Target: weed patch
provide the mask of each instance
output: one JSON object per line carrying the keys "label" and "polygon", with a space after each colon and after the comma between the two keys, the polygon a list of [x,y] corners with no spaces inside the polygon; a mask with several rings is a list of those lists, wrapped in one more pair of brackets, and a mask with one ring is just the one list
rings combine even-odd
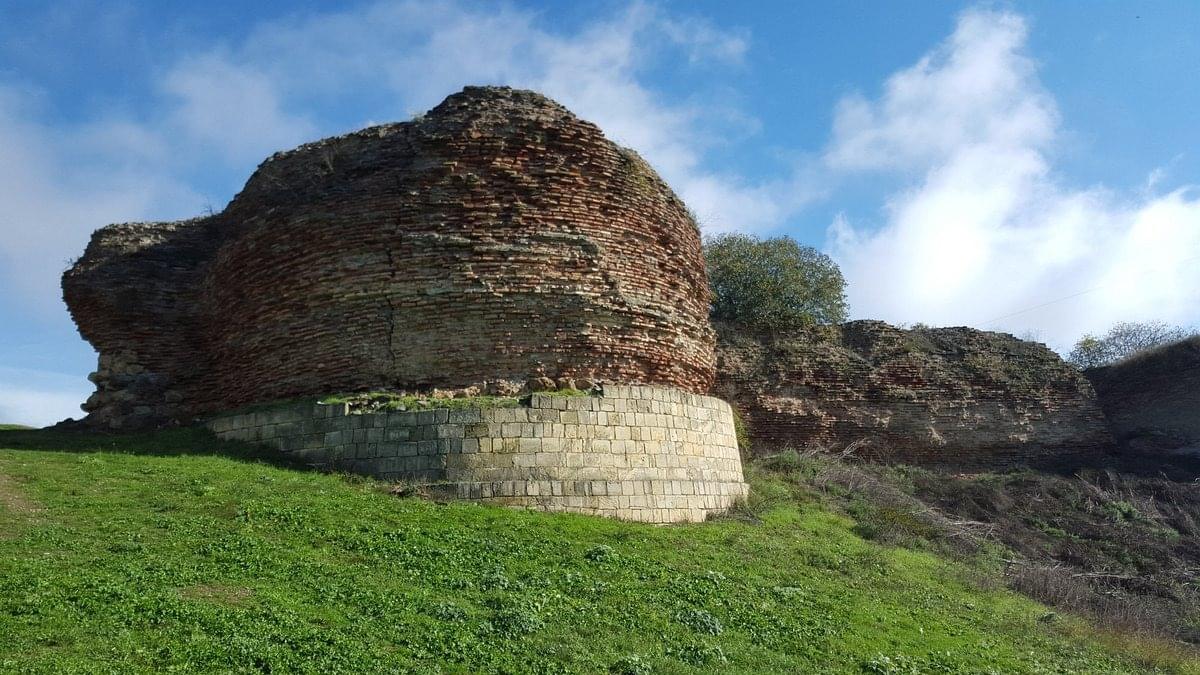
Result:
{"label": "weed patch", "polygon": [[[1064,612],[1089,618],[1110,635],[1126,635],[1133,646],[1158,640],[1200,643],[1196,625],[1200,618],[1200,539],[1195,526],[1200,513],[1200,486],[1181,480],[1125,474],[1115,469],[1085,469],[1072,476],[1026,470],[1003,474],[950,475],[913,467],[872,465],[818,452],[785,451],[761,460],[761,470],[748,472],[755,486],[782,480],[795,496],[815,487],[823,502],[852,518],[857,535],[885,545],[935,552],[967,563],[958,577],[973,587],[990,590],[1004,585]],[[882,654],[878,661],[867,661],[863,668],[906,670],[911,661]],[[1197,654],[1192,647],[1180,646],[1181,653]]]}

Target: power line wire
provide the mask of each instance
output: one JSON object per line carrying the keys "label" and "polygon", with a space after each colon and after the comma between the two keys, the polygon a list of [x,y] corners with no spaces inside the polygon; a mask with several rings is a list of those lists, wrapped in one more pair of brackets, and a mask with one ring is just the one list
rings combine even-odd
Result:
{"label": "power line wire", "polygon": [[1098,286],[1093,288],[1089,289],[1053,300],[1034,306],[1009,314],[1001,316],[986,322],[982,325],[986,327],[1008,318],[1011,318],[1067,300],[1075,298],[1104,288],[1104,286]]}
{"label": "power line wire", "polygon": [[[1103,289],[1107,285],[1101,285],[1095,287],[1053,300],[992,319],[982,324],[985,328],[1003,320],[1017,316],[1061,302],[1085,295]],[[1196,261],[1200,261],[1200,255],[1180,261],[1178,264],[1184,264]]]}

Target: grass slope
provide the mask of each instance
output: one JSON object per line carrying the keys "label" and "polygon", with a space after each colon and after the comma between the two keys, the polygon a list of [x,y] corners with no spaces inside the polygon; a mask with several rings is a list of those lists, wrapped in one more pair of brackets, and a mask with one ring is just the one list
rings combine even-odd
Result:
{"label": "grass slope", "polygon": [[242,449],[191,431],[133,437],[90,437],[41,431],[0,431],[0,670],[8,672],[195,671],[606,672],[626,673],[749,672],[1137,672],[1134,665],[1079,636],[1073,621],[1049,622],[1045,608],[1008,592],[972,587],[967,568],[926,553],[877,545],[854,534],[854,523],[811,502],[775,505],[757,525],[733,520],[665,527],[392,497],[375,482],[282,468],[254,460]]}

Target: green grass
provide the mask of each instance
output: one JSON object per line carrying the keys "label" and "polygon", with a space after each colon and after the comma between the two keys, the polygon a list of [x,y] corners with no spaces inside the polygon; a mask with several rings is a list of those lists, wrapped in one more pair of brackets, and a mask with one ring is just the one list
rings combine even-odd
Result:
{"label": "green grass", "polygon": [[0,424],[0,431],[28,430],[30,427],[24,425],[14,424]]}
{"label": "green grass", "polygon": [[970,584],[970,569],[923,552],[881,546],[856,536],[853,522],[809,501],[784,501],[761,511],[756,525],[732,519],[692,525],[658,526],[394,497],[374,481],[294,470],[258,461],[254,451],[192,431],[121,437],[26,431],[0,431],[0,672],[205,671],[621,673],[792,672],[1141,672],[1133,663],[1094,640],[1072,620],[1052,619],[1045,608],[1009,592],[982,590]]}

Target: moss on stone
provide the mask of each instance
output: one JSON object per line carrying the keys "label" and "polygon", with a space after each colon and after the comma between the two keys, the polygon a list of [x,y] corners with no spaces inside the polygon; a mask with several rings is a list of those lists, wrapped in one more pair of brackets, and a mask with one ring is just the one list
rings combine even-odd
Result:
{"label": "moss on stone", "polygon": [[[505,396],[483,395],[449,398],[436,398],[431,396],[413,395],[382,391],[376,392],[334,394],[318,399],[320,404],[348,404],[353,408],[376,410],[414,410],[448,408],[447,409],[479,408],[512,408],[528,404],[529,394],[521,396]],[[574,389],[562,389],[535,393],[543,395],[571,397],[590,396],[590,392]]]}
{"label": "moss on stone", "polygon": [[370,392],[366,393],[336,394],[321,398],[318,402],[322,404],[347,404],[355,408],[367,408],[377,410],[413,410],[443,408],[458,409],[474,407],[516,407],[520,405],[520,399],[516,397],[483,395],[457,398],[434,398],[427,396],[407,395],[388,392]]}

